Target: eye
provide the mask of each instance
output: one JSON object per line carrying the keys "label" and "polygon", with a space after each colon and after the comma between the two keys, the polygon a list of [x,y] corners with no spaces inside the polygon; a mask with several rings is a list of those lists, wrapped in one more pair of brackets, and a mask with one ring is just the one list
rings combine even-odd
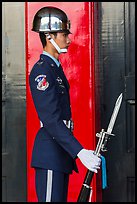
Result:
{"label": "eye", "polygon": [[65,33],[64,32],[63,36],[66,37],[69,35]]}

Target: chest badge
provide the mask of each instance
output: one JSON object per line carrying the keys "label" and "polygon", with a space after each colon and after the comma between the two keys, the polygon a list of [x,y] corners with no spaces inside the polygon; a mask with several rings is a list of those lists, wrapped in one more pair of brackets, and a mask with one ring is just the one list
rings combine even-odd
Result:
{"label": "chest badge", "polygon": [[35,79],[35,80],[37,83],[37,89],[40,90],[44,91],[49,87],[49,83],[46,78],[46,75],[38,75]]}

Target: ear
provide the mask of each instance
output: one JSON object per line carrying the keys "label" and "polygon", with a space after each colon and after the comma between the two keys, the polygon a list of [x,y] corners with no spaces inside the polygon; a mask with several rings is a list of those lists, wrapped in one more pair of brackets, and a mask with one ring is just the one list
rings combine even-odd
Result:
{"label": "ear", "polygon": [[56,39],[56,38],[58,34],[59,33],[52,34],[54,33],[50,33],[50,35],[52,39]]}

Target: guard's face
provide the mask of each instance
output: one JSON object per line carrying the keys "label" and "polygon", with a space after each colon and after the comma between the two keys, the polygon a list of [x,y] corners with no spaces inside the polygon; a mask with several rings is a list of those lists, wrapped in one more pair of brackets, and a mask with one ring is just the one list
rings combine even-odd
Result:
{"label": "guard's face", "polygon": [[64,48],[68,49],[69,45],[70,45],[71,41],[69,37],[70,34],[68,33],[62,32],[58,32],[56,37],[54,36],[53,38],[54,40],[60,48],[60,49],[64,49]]}

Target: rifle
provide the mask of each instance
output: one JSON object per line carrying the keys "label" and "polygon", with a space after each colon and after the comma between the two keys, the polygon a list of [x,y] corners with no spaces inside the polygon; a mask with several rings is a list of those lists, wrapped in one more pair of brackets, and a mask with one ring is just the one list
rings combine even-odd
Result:
{"label": "rifle", "polygon": [[[111,134],[114,124],[116,120],[117,115],[119,111],[122,100],[122,92],[117,99],[115,105],[110,121],[106,133],[103,128],[100,133],[96,133],[96,136],[100,138],[99,139],[96,148],[94,152],[95,155],[100,156],[100,152],[103,151],[101,152],[107,151],[106,147],[108,140],[109,138],[110,140],[110,136],[114,136],[114,134]],[[92,192],[92,187],[90,186],[94,175],[94,172],[87,170],[86,177],[85,175],[84,181],[79,194],[77,202],[89,202],[87,201],[91,200]]]}

